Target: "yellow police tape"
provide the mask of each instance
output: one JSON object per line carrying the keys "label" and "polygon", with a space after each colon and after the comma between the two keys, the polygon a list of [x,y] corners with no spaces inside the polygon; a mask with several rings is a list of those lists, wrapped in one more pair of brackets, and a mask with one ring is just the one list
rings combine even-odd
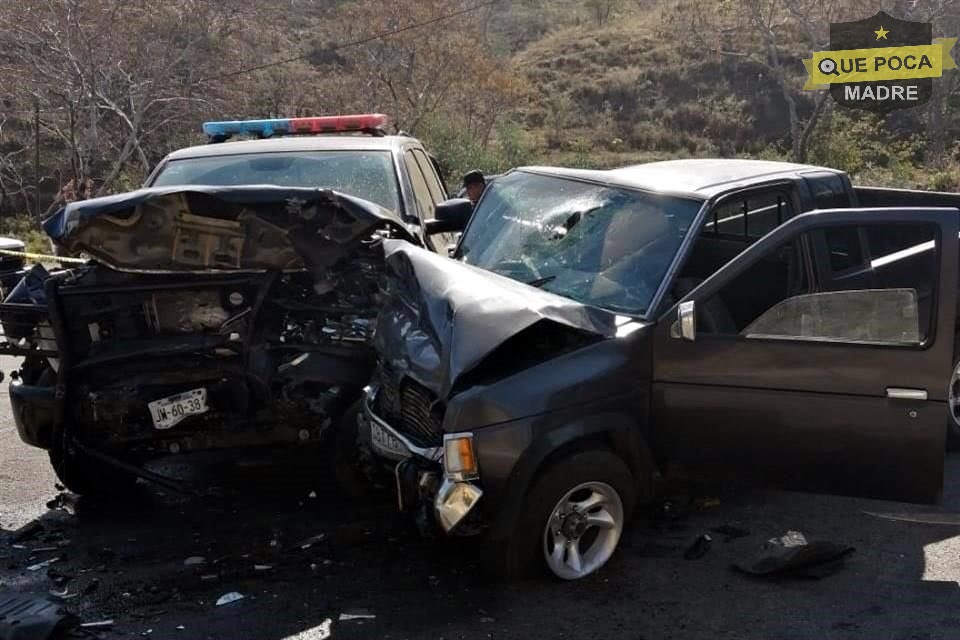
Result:
{"label": "yellow police tape", "polygon": [[811,90],[825,88],[828,84],[929,78],[942,76],[943,70],[958,68],[949,52],[959,38],[936,38],[933,44],[924,45],[814,52],[812,58],[802,61],[810,77],[802,89]]}
{"label": "yellow police tape", "polygon": [[39,261],[45,261],[58,262],[72,264],[86,264],[88,261],[84,259],[28,252],[0,249],[0,255],[6,255],[22,257]]}

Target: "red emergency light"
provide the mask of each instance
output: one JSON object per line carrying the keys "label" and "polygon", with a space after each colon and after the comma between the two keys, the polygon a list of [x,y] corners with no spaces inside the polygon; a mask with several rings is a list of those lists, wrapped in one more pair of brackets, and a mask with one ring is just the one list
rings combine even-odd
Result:
{"label": "red emergency light", "polygon": [[355,132],[376,135],[385,135],[389,117],[383,114],[356,114],[331,116],[231,121],[217,121],[203,123],[203,132],[214,142],[224,141],[235,135],[245,135],[266,138],[285,135],[306,134],[346,133]]}
{"label": "red emergency light", "polygon": [[388,121],[388,116],[381,114],[358,114],[354,115],[347,115],[293,118],[289,120],[290,133],[304,133],[319,134],[328,133],[384,131]]}

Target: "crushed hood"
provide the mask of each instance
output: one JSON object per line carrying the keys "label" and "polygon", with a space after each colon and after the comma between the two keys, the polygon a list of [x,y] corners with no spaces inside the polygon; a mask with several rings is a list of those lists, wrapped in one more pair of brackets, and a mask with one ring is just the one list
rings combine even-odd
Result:
{"label": "crushed hood", "polygon": [[150,188],[112,196],[70,203],[44,222],[44,230],[65,254],[86,254],[111,267],[123,271],[164,272],[255,271],[275,269],[322,271],[349,253],[352,246],[367,239],[375,229],[389,229],[392,237],[412,239],[398,215],[373,203],[330,190],[268,186],[210,187],[212,186]]}
{"label": "crushed hood", "polygon": [[614,337],[617,333],[618,316],[614,313],[591,307],[484,270],[445,258],[403,242],[387,241],[385,247],[391,288],[387,303],[379,315],[375,344],[386,365],[409,375],[434,391],[440,398],[447,398],[459,378],[480,364],[482,360],[510,338],[540,322],[552,323],[604,337]]}

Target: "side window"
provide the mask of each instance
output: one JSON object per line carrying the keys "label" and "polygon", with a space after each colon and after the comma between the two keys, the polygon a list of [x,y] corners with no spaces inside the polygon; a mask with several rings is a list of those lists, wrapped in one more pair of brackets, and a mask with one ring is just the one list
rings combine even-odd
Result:
{"label": "side window", "polygon": [[414,149],[412,152],[419,166],[424,177],[434,203],[441,202],[446,198],[439,177],[436,172],[432,163],[427,155],[421,149]]}
{"label": "side window", "polygon": [[806,180],[813,194],[816,209],[844,208],[850,205],[849,196],[846,191],[844,183],[840,176],[833,174],[817,174]]}
{"label": "side window", "polygon": [[[938,270],[938,243],[936,226],[924,224],[842,225],[806,233],[768,253],[696,309],[698,329],[707,334],[736,335],[750,339],[770,339],[867,343],[918,346],[930,335]],[[864,277],[853,280],[835,279],[814,274],[829,274],[832,266],[844,266],[852,263],[865,264]],[[814,243],[824,231],[831,250],[828,254],[812,251]],[[899,246],[903,237],[910,237],[911,246],[887,253],[892,247]],[[852,255],[865,250],[860,238],[869,238],[868,256]],[[818,259],[830,261],[830,265],[810,263]]]}
{"label": "side window", "polygon": [[430,190],[417,162],[411,151],[404,152],[404,160],[417,204],[418,214],[421,221],[432,218],[435,204],[431,197]]}
{"label": "side window", "polygon": [[704,228],[704,233],[710,235],[756,239],[762,237],[795,215],[788,192],[781,190],[766,190],[757,192],[749,192],[726,199],[715,207]]}

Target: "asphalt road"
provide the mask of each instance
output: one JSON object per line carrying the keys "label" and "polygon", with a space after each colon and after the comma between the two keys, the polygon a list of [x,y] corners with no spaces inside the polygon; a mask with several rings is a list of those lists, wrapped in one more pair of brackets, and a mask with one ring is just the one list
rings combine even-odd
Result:
{"label": "asphalt road", "polygon": [[[0,588],[35,593],[66,590],[66,606],[87,621],[114,620],[103,638],[365,638],[648,638],[917,639],[957,637],[960,627],[960,458],[948,457],[944,504],[932,507],[765,490],[741,490],[697,501],[688,516],[666,521],[654,512],[638,512],[616,557],[601,573],[577,584],[543,579],[505,585],[485,578],[471,542],[421,541],[408,520],[394,513],[390,503],[362,508],[348,504],[333,491],[311,455],[229,463],[216,459],[167,467],[204,487],[223,487],[216,498],[187,498],[144,487],[128,500],[102,504],[67,499],[63,508],[47,509],[46,502],[59,496],[44,453],[23,446],[16,437],[5,396],[0,399]],[[801,530],[807,537],[852,545],[856,550],[835,573],[825,578],[756,579],[731,570],[731,564],[754,554],[767,538]],[[728,542],[716,534],[712,547],[700,560],[684,560],[684,552],[698,535],[718,525],[738,526],[751,534]],[[37,518],[45,532],[17,548],[11,544],[12,533]],[[242,593],[244,599],[218,607],[215,600],[229,592]],[[27,571],[28,565],[59,556],[49,570]]]}

